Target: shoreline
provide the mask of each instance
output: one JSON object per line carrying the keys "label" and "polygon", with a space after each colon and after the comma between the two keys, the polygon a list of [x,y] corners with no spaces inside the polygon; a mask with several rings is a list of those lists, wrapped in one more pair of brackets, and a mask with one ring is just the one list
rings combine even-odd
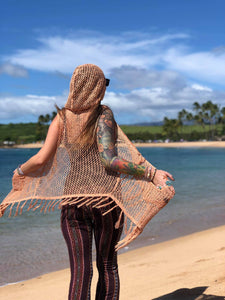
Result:
{"label": "shoreline", "polygon": [[[214,148],[225,148],[225,141],[195,141],[193,142],[174,142],[164,143],[166,142],[160,143],[135,143],[133,144],[137,147],[156,147],[175,148],[186,148],[190,147]],[[9,149],[28,148],[41,148],[43,145],[43,143],[28,143],[30,144],[19,145],[15,145],[11,147],[0,147],[4,149]]]}
{"label": "shoreline", "polygon": [[134,145],[137,147],[156,147],[175,148],[196,148],[194,147],[203,148],[225,148],[225,141],[195,141],[193,142],[181,142],[157,143],[135,143]]}
{"label": "shoreline", "polygon": [[[136,299],[140,300],[161,299],[183,299],[184,296],[189,297],[184,299],[195,299],[192,294],[196,291],[196,298],[201,295],[213,295],[216,297],[211,299],[224,299],[225,293],[225,272],[224,268],[225,254],[225,243],[223,237],[225,233],[225,225],[224,225],[174,239],[164,242],[136,249],[125,253],[119,254],[119,263],[121,286],[121,299]],[[8,284],[0,287],[1,293],[5,300],[10,300],[15,299],[19,300],[38,299],[49,299],[59,300],[67,298],[70,273],[69,269],[66,269],[42,275],[35,278],[12,284]],[[94,262],[94,275],[92,287],[92,294],[93,296],[95,287],[97,280],[96,267]],[[175,294],[170,296],[170,292]]]}
{"label": "shoreline", "polygon": [[[58,216],[50,216],[51,224],[51,228],[50,233],[41,233],[46,227],[49,221],[45,221],[46,217],[41,213],[41,226],[39,226],[39,218],[33,218],[32,227],[26,231],[27,239],[24,235],[20,238],[20,229],[17,234],[12,234],[8,239],[6,234],[2,236],[2,241],[9,243],[5,250],[3,247],[1,254],[1,266],[2,274],[0,280],[0,287],[9,284],[16,283],[38,277],[38,276],[64,269],[68,267],[68,256],[65,242],[59,229]],[[200,210],[196,207],[195,212],[179,217],[181,210],[177,209],[175,215],[173,212],[175,207],[171,202],[165,211],[161,213],[157,222],[157,217],[148,225],[138,239],[120,251],[120,254],[125,253],[148,246],[154,245],[189,235],[196,232],[200,232],[208,229],[225,225],[224,219],[225,213],[225,207],[223,201],[220,199],[214,199],[213,203],[213,207],[209,206],[207,210]],[[11,229],[13,220],[7,219],[6,229],[9,225]],[[23,245],[34,245],[30,251]],[[21,251],[14,251],[15,241],[17,241],[16,246]],[[94,246],[92,253],[94,259],[96,254]],[[50,248],[46,244],[46,240],[49,240]],[[35,242],[39,239],[39,243]],[[20,262],[18,265],[18,259]]]}

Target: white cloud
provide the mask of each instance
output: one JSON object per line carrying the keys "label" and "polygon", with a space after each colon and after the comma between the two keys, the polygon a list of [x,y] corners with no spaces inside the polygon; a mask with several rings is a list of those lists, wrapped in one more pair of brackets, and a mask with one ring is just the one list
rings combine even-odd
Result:
{"label": "white cloud", "polygon": [[121,36],[104,35],[97,32],[85,31],[80,32],[75,32],[73,36],[51,36],[38,39],[40,45],[35,49],[23,49],[17,50],[14,54],[4,57],[3,60],[11,64],[24,66],[25,68],[47,72],[59,72],[68,74],[72,73],[75,66],[88,62],[97,64],[107,73],[114,69],[124,66],[146,69],[155,69],[159,68],[163,70],[172,72],[177,71],[194,80],[215,84],[224,84],[225,72],[225,51],[211,51],[197,52],[190,49],[186,44],[191,37],[185,34],[171,34],[157,35],[145,34],[137,32],[121,33]]}
{"label": "white cloud", "polygon": [[[78,33],[71,37],[53,36],[39,39],[40,45],[37,49],[22,49],[17,51],[12,55],[4,58],[8,65],[4,70],[10,70],[9,66],[17,66],[13,71],[8,71],[15,75],[17,70],[25,68],[46,72],[54,72],[60,76],[67,76],[72,73],[75,66],[84,63],[95,63],[101,67],[111,79],[110,85],[113,91],[108,90],[105,97],[104,102],[110,105],[114,111],[119,123],[133,123],[143,121],[160,121],[165,117],[176,117],[178,111],[184,108],[189,110],[195,101],[201,103],[210,100],[224,106],[225,92],[214,91],[211,85],[215,83],[223,85],[225,76],[225,51],[194,52],[185,46],[188,36],[183,34],[178,34],[155,36],[135,32],[123,33],[119,36],[105,36],[99,33],[87,32]],[[31,115],[36,117],[42,114],[51,113],[54,109],[54,103],[62,107],[67,99],[67,94],[55,95],[51,97],[43,95],[27,95],[23,97],[0,97],[0,119],[6,119]],[[116,92],[115,87],[121,90]]]}
{"label": "white cloud", "polygon": [[18,65],[14,65],[10,63],[5,63],[1,65],[0,66],[0,74],[7,74],[13,77],[27,77],[28,75],[28,74],[27,70],[23,67]]}
{"label": "white cloud", "polygon": [[203,86],[199,84],[194,84],[193,83],[192,88],[196,90],[205,91],[212,92],[212,89],[206,86]]}
{"label": "white cloud", "polygon": [[1,121],[10,119],[15,120],[13,119],[18,119],[22,120],[29,115],[31,117],[36,117],[36,122],[39,115],[43,114],[52,113],[55,109],[54,105],[63,106],[66,100],[66,95],[52,96],[51,97],[43,95],[40,96],[36,95],[26,95],[24,96],[6,96],[0,97],[0,117]]}
{"label": "white cloud", "polygon": [[[156,88],[145,88],[133,90],[127,93],[106,93],[104,103],[109,105],[113,110],[117,118],[118,122],[124,124],[128,119],[130,123],[161,121],[166,116],[170,118],[176,118],[178,112],[184,108],[188,110],[192,110],[192,104],[196,101],[203,103],[210,100],[224,107],[225,92],[214,91],[206,88],[202,90],[194,88],[190,86],[186,86],[180,89]],[[126,112],[128,116],[127,120],[123,117]],[[132,119],[129,119],[129,114],[132,114]]]}
{"label": "white cloud", "polygon": [[[184,108],[187,109],[191,109],[194,102],[197,101],[201,103],[211,100],[216,103],[225,106],[222,102],[225,97],[225,92],[217,92],[207,88],[208,87],[200,88],[186,85],[178,89],[165,87],[141,88],[132,90],[129,92],[106,92],[106,93],[103,103],[109,105],[115,113],[116,119],[120,124],[124,124],[128,123],[161,121],[166,116],[170,118],[177,117],[177,113]],[[68,95],[68,90],[61,95],[50,96],[42,95],[27,95],[23,97],[4,96],[0,97],[0,119],[3,120],[10,119],[14,120],[19,117],[22,118],[29,115],[35,117],[35,122],[39,115],[50,113],[55,109],[53,104],[57,104],[60,107],[64,106]]]}
{"label": "white cloud", "polygon": [[166,67],[183,73],[191,78],[197,79],[203,81],[220,84],[224,85],[225,71],[225,52],[218,52],[218,53],[214,51],[210,52],[203,52],[189,53],[186,51],[180,51],[180,49],[172,48],[169,49],[164,57]]}
{"label": "white cloud", "polygon": [[101,67],[107,72],[111,69],[123,65],[129,65],[143,67],[159,64],[165,51],[165,46],[188,38],[186,34],[176,34],[164,35],[155,37],[150,35],[137,33],[138,32],[128,33],[122,33],[121,36],[114,36],[104,35],[94,32],[76,32],[73,37],[52,36],[38,39],[40,46],[35,49],[21,49],[16,51],[13,55],[7,56],[4,59],[9,61],[14,64],[20,64],[27,68],[42,71],[57,71],[67,73],[71,73],[76,65],[89,62],[95,63]]}

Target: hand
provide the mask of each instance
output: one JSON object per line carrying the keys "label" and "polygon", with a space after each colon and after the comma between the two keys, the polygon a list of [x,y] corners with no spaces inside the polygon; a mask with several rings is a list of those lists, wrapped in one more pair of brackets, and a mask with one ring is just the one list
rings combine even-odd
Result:
{"label": "hand", "polygon": [[168,203],[170,199],[172,199],[173,198],[175,194],[175,190],[173,186],[169,186],[167,185],[163,187],[162,187],[161,191],[165,196],[164,201]]}
{"label": "hand", "polygon": [[[154,186],[155,184],[156,186],[161,188],[167,186],[167,182],[169,178],[171,180],[174,181],[174,180],[173,176],[169,173],[165,171],[161,170],[157,170],[154,177],[153,182]],[[154,173],[154,170],[153,171]]]}

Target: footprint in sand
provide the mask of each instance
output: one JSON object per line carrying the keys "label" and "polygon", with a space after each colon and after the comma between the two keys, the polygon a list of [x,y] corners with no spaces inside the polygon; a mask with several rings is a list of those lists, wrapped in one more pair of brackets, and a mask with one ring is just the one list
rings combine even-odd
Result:
{"label": "footprint in sand", "polygon": [[204,262],[207,261],[212,260],[214,258],[210,258],[206,259],[201,259],[194,262],[196,263]]}
{"label": "footprint in sand", "polygon": [[224,251],[225,249],[225,247],[221,247],[218,251]]}

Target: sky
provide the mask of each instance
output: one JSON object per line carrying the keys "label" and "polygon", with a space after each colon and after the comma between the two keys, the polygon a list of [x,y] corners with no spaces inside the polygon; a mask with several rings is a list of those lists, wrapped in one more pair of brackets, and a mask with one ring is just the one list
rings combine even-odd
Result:
{"label": "sky", "polygon": [[110,1],[94,0],[34,1],[26,0],[8,0],[1,3],[0,18],[0,123],[36,122],[39,115],[53,112],[55,104],[63,108],[68,96],[70,78],[77,65],[91,63],[98,65],[110,80],[103,102],[111,107],[119,124],[134,124],[142,122],[155,122],[162,121],[164,117],[175,118],[181,109],[191,110],[195,101],[202,103],[210,100],[221,106],[225,106],[225,0],[207,0],[116,0]]}

